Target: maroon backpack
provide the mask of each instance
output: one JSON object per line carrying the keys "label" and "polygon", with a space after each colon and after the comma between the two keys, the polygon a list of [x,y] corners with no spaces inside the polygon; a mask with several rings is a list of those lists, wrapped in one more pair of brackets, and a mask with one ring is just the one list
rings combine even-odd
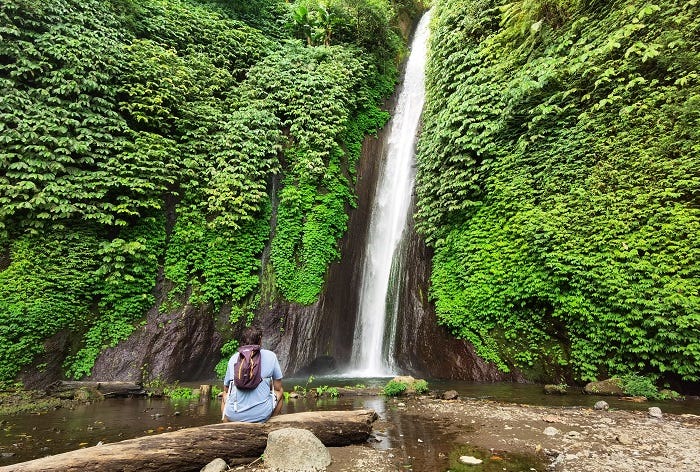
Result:
{"label": "maroon backpack", "polygon": [[251,390],[256,388],[262,380],[261,373],[261,360],[260,345],[246,345],[238,348],[239,355],[237,360],[234,365],[234,384],[236,388],[246,390]]}

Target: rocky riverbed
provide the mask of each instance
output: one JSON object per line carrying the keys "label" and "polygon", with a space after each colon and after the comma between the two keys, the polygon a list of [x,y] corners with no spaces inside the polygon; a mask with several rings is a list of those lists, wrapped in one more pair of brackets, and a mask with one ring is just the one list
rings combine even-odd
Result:
{"label": "rocky riverbed", "polygon": [[[467,399],[446,400],[424,396],[390,400],[391,409],[374,426],[376,439],[370,444],[330,449],[332,462],[328,472],[363,471],[387,472],[392,471],[522,470],[583,472],[700,471],[700,416],[691,414],[674,415],[665,413],[659,418],[650,416],[648,411],[596,410],[589,408],[555,408]],[[417,439],[411,444],[394,441],[387,448],[382,445],[398,426],[391,418],[402,417],[401,424],[431,425],[442,432],[441,444]],[[459,458],[472,457],[482,461],[480,465],[467,465]],[[251,466],[240,466],[239,470],[264,470],[264,466],[258,463]]]}

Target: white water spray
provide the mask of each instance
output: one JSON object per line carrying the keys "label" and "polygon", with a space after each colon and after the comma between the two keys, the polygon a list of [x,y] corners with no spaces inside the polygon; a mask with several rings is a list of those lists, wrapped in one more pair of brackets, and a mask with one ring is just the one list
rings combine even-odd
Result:
{"label": "white water spray", "polygon": [[381,168],[371,212],[367,246],[364,258],[358,313],[354,335],[351,359],[351,374],[358,376],[391,376],[395,368],[393,360],[398,291],[391,279],[396,276],[398,253],[409,216],[415,177],[414,163],[416,142],[425,95],[425,69],[429,31],[430,12],[426,12],[420,20],[413,38],[402,87],[391,123],[386,157]]}

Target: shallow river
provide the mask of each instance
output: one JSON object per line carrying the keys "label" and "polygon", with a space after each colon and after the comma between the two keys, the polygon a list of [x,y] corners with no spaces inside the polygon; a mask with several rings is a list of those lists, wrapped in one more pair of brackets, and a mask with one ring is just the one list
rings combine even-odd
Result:
{"label": "shallow river", "polygon": [[[0,419],[0,466],[11,464],[84,447],[136,437],[218,422],[220,418],[219,401],[174,402],[168,399],[114,398],[69,410],[63,409],[36,415],[8,416]],[[335,410],[371,408],[394,426],[384,431],[378,431],[372,445],[379,449],[398,448],[410,463],[407,470],[442,470],[434,465],[445,463],[437,457],[452,454],[456,446],[438,423],[417,424],[410,418],[403,418],[401,409],[396,408],[382,396],[343,396],[337,399],[323,398],[290,399],[285,405],[283,413],[328,409]],[[505,383],[476,383],[433,381],[429,383],[433,393],[456,389],[462,397],[479,398],[518,403],[567,407],[590,407],[601,398],[609,403],[611,408],[624,409],[645,409],[659,405],[664,412],[700,414],[700,400],[694,399],[681,402],[646,403],[640,404],[621,401],[614,398],[576,394],[563,396],[543,395],[542,386]],[[323,385],[343,387],[361,384],[367,387],[380,387],[389,379],[353,379],[329,377],[317,377],[310,385],[310,389]],[[504,470],[529,470],[515,458],[503,462]],[[285,390],[291,391],[294,385],[306,386],[308,378],[284,380]],[[474,455],[474,451],[459,452]]]}

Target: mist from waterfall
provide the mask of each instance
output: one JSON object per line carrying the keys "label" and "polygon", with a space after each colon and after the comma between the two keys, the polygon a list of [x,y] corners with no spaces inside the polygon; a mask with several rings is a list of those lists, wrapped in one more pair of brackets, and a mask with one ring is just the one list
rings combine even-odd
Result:
{"label": "mist from waterfall", "polygon": [[359,297],[359,305],[354,334],[350,368],[351,374],[355,376],[389,376],[395,373],[394,357],[398,304],[402,266],[401,247],[408,221],[415,179],[415,148],[425,96],[425,68],[429,33],[430,11],[422,16],[415,32],[402,86],[390,125],[386,155],[381,166],[371,211],[367,245],[364,257]]}

